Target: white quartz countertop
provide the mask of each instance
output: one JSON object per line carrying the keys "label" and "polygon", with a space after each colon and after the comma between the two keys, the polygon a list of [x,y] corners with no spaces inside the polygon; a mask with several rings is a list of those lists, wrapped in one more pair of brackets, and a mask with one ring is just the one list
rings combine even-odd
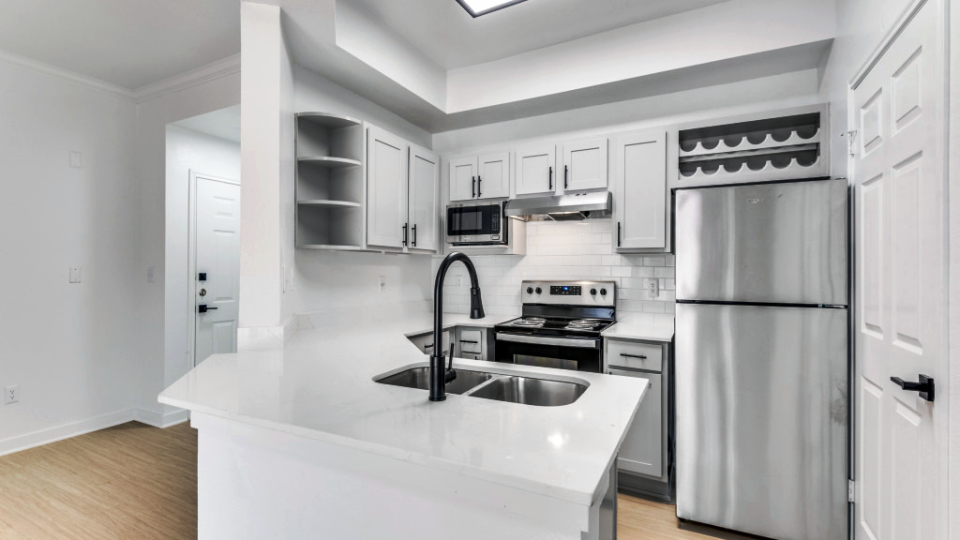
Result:
{"label": "white quartz countertop", "polygon": [[[643,379],[457,359],[454,367],[589,383],[590,387],[575,403],[560,407],[539,407],[457,395],[439,403],[429,402],[426,391],[376,383],[374,377],[414,364],[426,365],[427,358],[407,338],[432,327],[432,315],[424,314],[399,322],[314,330],[297,333],[284,350],[245,352],[212,356],[160,394],[161,403],[424,465],[583,505],[591,505],[602,496],[603,481],[644,394],[648,382]],[[502,321],[489,318],[477,322],[464,315],[444,315],[444,327],[464,324],[485,326]]]}
{"label": "white quartz countertop", "polygon": [[603,331],[601,335],[605,338],[613,338],[627,340],[649,341],[665,343],[672,341],[674,334],[674,321],[652,323],[645,319],[627,316],[618,319],[617,323]]}

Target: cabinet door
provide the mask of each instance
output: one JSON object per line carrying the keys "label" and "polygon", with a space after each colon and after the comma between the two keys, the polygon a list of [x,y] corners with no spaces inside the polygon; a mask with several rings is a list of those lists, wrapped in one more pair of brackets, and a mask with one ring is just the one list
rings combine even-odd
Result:
{"label": "cabinet door", "polygon": [[626,471],[661,478],[663,474],[663,442],[664,432],[662,400],[662,374],[609,369],[611,375],[628,376],[647,379],[650,384],[621,447],[618,457],[618,469]]}
{"label": "cabinet door", "polygon": [[509,152],[501,152],[492,154],[480,155],[478,159],[477,198],[482,199],[505,198],[510,196]]}
{"label": "cabinet door", "polygon": [[517,195],[553,193],[556,187],[556,147],[552,145],[545,145],[534,147],[529,147],[516,152],[516,173],[515,178]]}
{"label": "cabinet door", "polygon": [[409,205],[408,222],[410,227],[408,247],[412,249],[436,252],[438,248],[438,229],[439,211],[438,200],[440,163],[439,156],[419,147],[411,146],[410,151],[409,174]]}
{"label": "cabinet door", "polygon": [[450,160],[450,202],[470,200],[476,198],[476,179],[478,171],[478,161],[476,156],[469,156]]}
{"label": "cabinet door", "polygon": [[375,127],[369,127],[368,132],[368,155],[367,168],[368,174],[367,191],[367,243],[371,246],[394,248],[403,248],[404,228],[407,222],[407,168],[408,146],[402,139]]}
{"label": "cabinet door", "polygon": [[667,198],[666,157],[666,133],[662,131],[651,131],[621,136],[615,142],[615,184],[613,234],[614,248],[618,250],[645,249],[664,249],[666,245]]}
{"label": "cabinet door", "polygon": [[569,191],[604,188],[608,187],[608,147],[606,138],[595,138],[591,139],[570,142],[563,145],[563,167],[560,178],[564,190]]}

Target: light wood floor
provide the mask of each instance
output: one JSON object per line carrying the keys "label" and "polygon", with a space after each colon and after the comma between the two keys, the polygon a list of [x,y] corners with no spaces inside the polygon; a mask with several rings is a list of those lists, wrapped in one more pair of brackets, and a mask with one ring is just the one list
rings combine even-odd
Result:
{"label": "light wood floor", "polygon": [[[196,461],[197,433],[186,423],[163,430],[133,422],[123,425],[6,456],[0,457],[0,540],[89,539],[93,540],[174,539],[196,539]],[[674,506],[619,495],[619,540],[692,540],[713,538],[678,527]]]}

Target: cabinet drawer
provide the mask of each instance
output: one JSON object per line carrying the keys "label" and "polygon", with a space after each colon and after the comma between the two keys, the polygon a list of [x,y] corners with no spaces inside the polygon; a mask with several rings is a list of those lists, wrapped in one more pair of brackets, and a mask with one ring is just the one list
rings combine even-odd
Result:
{"label": "cabinet drawer", "polygon": [[459,338],[459,350],[463,353],[483,354],[483,346],[482,348],[484,334],[483,330],[461,330]]}
{"label": "cabinet drawer", "polygon": [[608,339],[606,347],[606,363],[609,368],[621,367],[647,370],[657,372],[662,371],[663,346],[661,345]]}

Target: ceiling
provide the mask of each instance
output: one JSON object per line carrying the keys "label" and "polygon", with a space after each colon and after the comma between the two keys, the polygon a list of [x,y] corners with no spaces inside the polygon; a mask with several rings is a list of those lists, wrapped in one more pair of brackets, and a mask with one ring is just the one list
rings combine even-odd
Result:
{"label": "ceiling", "polygon": [[133,90],[240,53],[240,0],[3,0],[0,9],[0,49]]}
{"label": "ceiling", "polygon": [[369,18],[390,28],[441,67],[451,69],[487,62],[633,24],[721,3],[725,0],[531,0],[474,19],[454,0],[338,0],[351,4],[364,11]]}
{"label": "ceiling", "polygon": [[232,107],[222,109],[176,122],[173,125],[186,129],[215,137],[237,143],[241,143],[241,107],[237,105]]}

